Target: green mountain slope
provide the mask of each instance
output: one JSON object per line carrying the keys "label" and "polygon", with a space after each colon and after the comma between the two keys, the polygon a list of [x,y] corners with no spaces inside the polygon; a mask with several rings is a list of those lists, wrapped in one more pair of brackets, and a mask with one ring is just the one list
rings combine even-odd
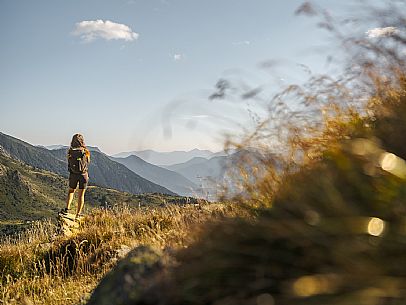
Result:
{"label": "green mountain slope", "polygon": [[[24,223],[45,218],[55,218],[59,210],[65,206],[65,202],[67,190],[67,178],[48,171],[42,170],[26,164],[9,156],[4,150],[0,149],[0,233],[6,231],[14,231],[13,228]],[[108,189],[96,186],[90,186],[87,191],[85,197],[85,210],[106,205],[108,206],[125,204],[131,206],[150,205],[166,203],[182,203],[186,201],[183,197],[159,194],[133,194],[122,192],[112,189]],[[76,198],[73,203],[75,208],[76,204]]]}
{"label": "green mountain slope", "polygon": [[[0,221],[7,222],[35,220],[47,217],[54,217],[59,210],[65,206],[65,201],[67,190],[67,179],[51,172],[35,168],[13,158],[0,151]],[[106,189],[98,187],[90,187],[86,194],[86,205],[95,206],[101,205],[102,201],[112,197],[119,202],[128,202],[134,195]]]}
{"label": "green mountain slope", "polygon": [[66,189],[66,179],[53,173],[38,169],[11,158],[0,152],[0,219],[2,222],[7,221],[21,221],[34,220],[50,216],[56,213],[64,204]]}
{"label": "green mountain slope", "polygon": [[[121,191],[128,192],[135,194],[142,193],[154,193],[175,194],[161,186],[151,182],[139,176],[124,166],[111,160],[103,154],[96,151],[92,151],[92,161],[89,168],[89,172],[91,179],[91,184],[116,189]],[[50,171],[66,177],[68,174],[67,169],[66,150],[64,149],[50,151],[45,148],[34,146],[13,137],[0,133],[0,145],[10,156],[36,168]]]}
{"label": "green mountain slope", "polygon": [[43,169],[57,173],[63,176],[67,176],[68,174],[66,167],[62,161],[57,159],[52,155],[50,151],[45,148],[41,147],[36,147],[18,139],[2,133],[0,131],[0,144],[7,153],[14,158],[20,160],[25,163],[37,168]]}

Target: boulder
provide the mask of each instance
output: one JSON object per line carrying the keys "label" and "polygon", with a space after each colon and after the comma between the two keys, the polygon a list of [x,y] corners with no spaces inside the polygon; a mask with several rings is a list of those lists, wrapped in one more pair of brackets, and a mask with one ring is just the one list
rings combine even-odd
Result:
{"label": "boulder", "polygon": [[125,258],[118,262],[118,263],[101,281],[94,291],[89,300],[88,305],[122,305],[133,304],[145,287],[148,276],[162,269],[162,264],[161,260],[162,254],[159,250],[156,250],[146,246],[139,246],[129,252]]}

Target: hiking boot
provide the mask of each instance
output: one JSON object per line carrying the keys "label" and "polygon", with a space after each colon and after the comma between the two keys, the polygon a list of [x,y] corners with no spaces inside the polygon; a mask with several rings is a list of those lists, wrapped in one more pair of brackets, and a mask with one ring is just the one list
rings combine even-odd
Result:
{"label": "hiking boot", "polygon": [[65,215],[67,215],[69,212],[70,211],[66,208],[64,208],[58,213]]}
{"label": "hiking boot", "polygon": [[78,222],[82,220],[84,217],[84,215],[82,214],[78,214],[77,216],[76,214],[75,221],[79,221]]}

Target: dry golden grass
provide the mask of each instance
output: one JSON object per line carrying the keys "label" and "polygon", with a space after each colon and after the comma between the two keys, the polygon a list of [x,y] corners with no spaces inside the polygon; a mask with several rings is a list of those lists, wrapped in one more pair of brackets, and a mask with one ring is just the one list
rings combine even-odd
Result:
{"label": "dry golden grass", "polygon": [[5,239],[0,245],[0,267],[2,271],[0,286],[0,298],[2,304],[79,304],[85,302],[103,275],[113,267],[119,258],[123,257],[130,249],[139,245],[147,245],[165,249],[178,249],[187,246],[194,238],[200,224],[208,220],[219,219],[225,216],[235,216],[241,212],[229,205],[217,204],[210,204],[199,207],[193,205],[187,206],[173,206],[153,208],[142,208],[138,209],[123,207],[111,210],[95,210],[87,216],[80,230],[75,236],[68,238],[57,235],[57,229],[51,221],[36,222],[31,229],[17,237]]}
{"label": "dry golden grass", "polygon": [[359,113],[352,113],[350,108],[339,110],[336,114],[323,119],[321,129],[308,134],[299,133],[292,151],[305,156],[310,152],[314,153],[312,158],[291,158],[289,167],[288,154],[275,162],[265,157],[253,161],[251,166],[265,169],[253,178],[245,167],[250,160],[242,159],[241,172],[235,171],[245,186],[245,193],[235,198],[239,203],[254,206],[258,216],[252,222],[240,218],[208,226],[203,235],[188,247],[177,252],[175,265],[163,276],[149,277],[155,280],[152,285],[133,298],[131,304],[149,305],[162,304],[180,305],[187,304],[246,305],[271,304],[294,305],[323,305],[327,304],[344,305],[406,305],[406,266],[404,262],[406,247],[406,147],[403,142],[406,131],[406,74],[393,71],[391,84],[385,78],[375,78],[376,89]]}

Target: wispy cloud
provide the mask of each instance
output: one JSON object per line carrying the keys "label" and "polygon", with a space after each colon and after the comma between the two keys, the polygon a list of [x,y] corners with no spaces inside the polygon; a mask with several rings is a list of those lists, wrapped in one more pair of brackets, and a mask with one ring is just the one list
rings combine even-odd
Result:
{"label": "wispy cloud", "polygon": [[211,118],[211,116],[210,115],[202,114],[193,115],[189,114],[185,114],[187,115],[183,115],[179,116],[179,120],[192,121],[196,121],[205,120]]}
{"label": "wispy cloud", "polygon": [[177,53],[173,55],[174,62],[175,61],[179,61],[183,59],[184,57],[184,55],[179,53]]}
{"label": "wispy cloud", "polygon": [[132,41],[136,40],[139,36],[139,34],[133,31],[128,25],[116,23],[108,20],[105,21],[101,20],[92,20],[90,21],[83,21],[76,23],[75,29],[72,33],[73,35],[78,36],[85,42],[90,42],[100,38],[100,39],[111,40],[119,40]]}
{"label": "wispy cloud", "polygon": [[247,46],[251,44],[251,41],[247,40],[243,40],[245,41],[238,41],[233,43],[233,45],[247,45]]}
{"label": "wispy cloud", "polygon": [[395,27],[385,27],[383,28],[374,28],[367,31],[366,33],[369,39],[370,38],[374,38],[385,37],[393,35],[397,33],[398,31],[399,30]]}

